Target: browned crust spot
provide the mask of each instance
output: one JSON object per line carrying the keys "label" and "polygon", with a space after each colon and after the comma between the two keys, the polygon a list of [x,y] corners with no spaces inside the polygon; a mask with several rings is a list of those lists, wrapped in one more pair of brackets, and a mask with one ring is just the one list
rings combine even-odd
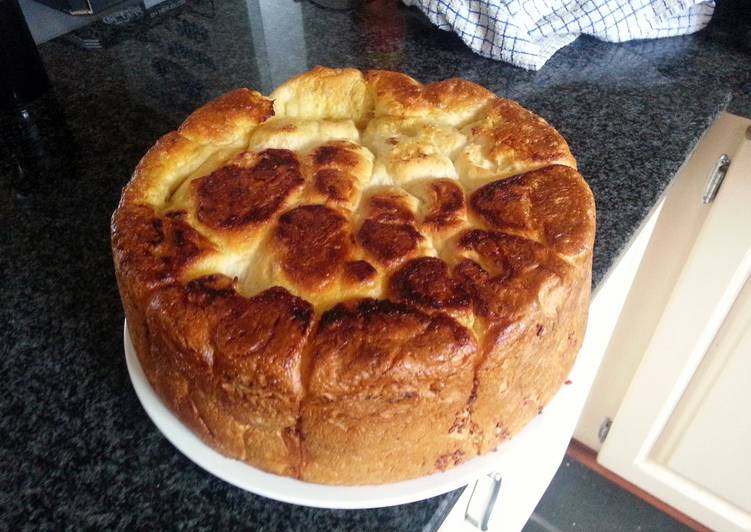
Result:
{"label": "browned crust spot", "polygon": [[387,223],[412,223],[416,220],[405,197],[397,192],[385,191],[372,195],[367,199],[365,207],[365,214],[367,218],[375,221]]}
{"label": "browned crust spot", "polygon": [[544,245],[532,240],[514,235],[498,232],[475,229],[467,232],[460,238],[458,244],[461,249],[474,251],[494,267],[494,275],[505,278],[513,277],[538,268],[547,263],[552,258],[549,249]]}
{"label": "browned crust spot", "polygon": [[178,356],[178,365],[188,371],[213,375],[224,387],[236,392],[238,387],[256,387],[258,392],[290,394],[293,398],[303,395],[299,372],[302,350],[313,322],[313,309],[310,304],[279,287],[269,289],[251,298],[242,297],[233,289],[233,281],[221,275],[212,275],[192,281],[184,287],[174,285],[158,292],[147,309],[150,330],[169,346],[167,351]]}
{"label": "browned crust spot", "polygon": [[309,393],[329,398],[367,394],[390,394],[395,385],[401,394],[407,388],[418,391],[454,374],[473,362],[477,349],[469,332],[453,319],[441,313],[429,315],[411,306],[383,300],[365,299],[339,304],[322,315],[311,349],[313,359]]}
{"label": "browned crust spot", "polygon": [[358,151],[359,145],[346,141],[334,141],[316,148],[310,155],[313,177],[313,189],[327,199],[336,203],[348,204],[355,201],[359,186],[356,171],[361,171],[362,158]]}
{"label": "browned crust spot", "polygon": [[213,245],[185,221],[185,213],[180,211],[168,213],[160,219],[151,207],[143,205],[127,205],[118,209],[113,218],[112,234],[113,250],[116,264],[122,274],[137,280],[136,285],[153,287],[178,280],[181,272],[199,257],[207,253],[216,251]]}
{"label": "browned crust spot", "polygon": [[411,224],[401,223],[385,223],[372,220],[366,220],[361,227],[357,235],[357,239],[362,247],[380,263],[386,265],[396,265],[414,253],[423,237]]}
{"label": "browned crust spot", "polygon": [[312,154],[314,164],[321,167],[334,166],[341,169],[354,168],[359,164],[359,157],[353,152],[349,143],[340,143],[338,144],[329,144],[321,146],[314,150]]}
{"label": "browned crust spot", "polygon": [[457,465],[463,462],[465,453],[461,450],[456,450],[456,451],[439,456],[436,460],[435,464],[435,468],[440,471],[444,471],[449,468]]}
{"label": "browned crust spot", "polygon": [[344,270],[344,280],[354,284],[363,284],[370,283],[376,279],[377,271],[371,264],[364,260],[358,260],[346,263]]}
{"label": "browned crust spot", "polygon": [[462,236],[458,244],[460,248],[477,253],[482,261],[483,265],[469,259],[462,260],[455,268],[455,275],[462,281],[464,289],[469,293],[474,304],[475,313],[486,319],[508,323],[518,320],[529,311],[530,305],[536,304],[543,288],[549,290],[561,284],[563,280],[570,276],[572,268],[547,247],[531,240],[513,235],[472,229]]}
{"label": "browned crust spot", "polygon": [[340,170],[331,168],[325,168],[315,172],[314,179],[314,186],[316,190],[327,198],[337,202],[345,202],[350,200],[356,191],[352,177],[346,173]]}
{"label": "browned crust spot", "polygon": [[453,180],[447,179],[437,179],[427,184],[423,190],[423,194],[427,205],[427,209],[423,221],[424,225],[433,230],[437,230],[458,225],[462,221],[466,210],[463,190]]}
{"label": "browned crust spot", "polygon": [[302,186],[304,181],[300,171],[300,165],[294,153],[288,150],[270,149],[259,153],[250,166],[231,164],[193,182],[198,200],[197,217],[203,224],[214,229],[231,230],[241,229],[247,226],[260,224],[267,221],[275,214],[292,191]]}
{"label": "browned crust spot", "polygon": [[280,218],[274,234],[274,248],[285,274],[295,285],[310,290],[320,290],[337,278],[352,247],[352,238],[348,230],[349,224],[346,218],[332,209],[322,205],[304,205],[285,212]]}
{"label": "browned crust spot", "polygon": [[225,300],[224,318],[218,323],[214,338],[217,348],[216,371],[230,378],[235,378],[242,382],[272,389],[282,388],[299,396],[303,393],[300,380],[300,366],[302,350],[313,322],[314,313],[313,306],[280,287],[273,287],[251,298],[244,298],[236,294]]}
{"label": "browned crust spot", "polygon": [[566,166],[555,165],[487,184],[474,192],[470,198],[471,207],[490,227],[503,231],[523,231],[553,247],[556,251],[569,255],[577,255],[590,249],[594,234],[594,203],[591,191],[576,170]]}
{"label": "browned crust spot", "polygon": [[433,257],[423,257],[411,260],[402,266],[391,278],[389,288],[391,296],[398,301],[432,309],[465,309],[470,307],[470,298],[459,282],[450,277],[447,264],[439,258]]}

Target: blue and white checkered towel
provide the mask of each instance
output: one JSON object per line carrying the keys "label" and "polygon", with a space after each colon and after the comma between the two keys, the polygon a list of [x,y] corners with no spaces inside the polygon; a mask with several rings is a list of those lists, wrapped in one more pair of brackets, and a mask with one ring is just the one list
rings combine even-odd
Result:
{"label": "blue and white checkered towel", "polygon": [[526,69],[537,70],[557,51],[583,34],[591,35],[604,41],[615,42],[676,36],[695,32],[707,26],[714,10],[714,1],[700,0],[403,0],[406,5],[419,7],[439,29],[455,31],[472,50],[483,56],[506,61]]}

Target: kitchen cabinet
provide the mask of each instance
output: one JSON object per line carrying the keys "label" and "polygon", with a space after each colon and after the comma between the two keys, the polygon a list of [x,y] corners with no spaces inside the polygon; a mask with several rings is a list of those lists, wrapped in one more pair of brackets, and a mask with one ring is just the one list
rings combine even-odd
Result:
{"label": "kitchen cabinet", "polygon": [[[732,161],[715,200],[705,206],[700,195],[684,202],[683,211],[699,210],[696,236],[674,282],[661,291],[667,295],[646,312],[658,316],[641,356],[634,357],[638,361],[598,455],[598,462],[648,492],[709,527],[718,530],[751,530],[751,491],[747,485],[751,475],[751,417],[748,412],[751,395],[751,121],[724,114],[723,131],[736,133],[734,150],[726,150]],[[636,308],[628,312],[627,304],[614,334],[614,339],[639,323]],[[652,300],[643,292],[634,296],[646,303]],[[638,277],[634,286],[645,291],[649,283],[638,284]],[[634,329],[634,337],[644,336],[644,330]],[[611,343],[610,351],[624,349]]]}

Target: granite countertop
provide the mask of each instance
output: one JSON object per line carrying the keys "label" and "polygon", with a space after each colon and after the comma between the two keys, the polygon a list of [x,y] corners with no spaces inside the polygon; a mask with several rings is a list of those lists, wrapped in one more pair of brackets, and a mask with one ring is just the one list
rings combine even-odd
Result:
{"label": "granite countertop", "polygon": [[123,186],[140,157],[159,136],[173,129],[198,105],[230,89],[246,85],[266,93],[288,77],[317,64],[402,70],[425,82],[457,75],[480,83],[501,95],[518,100],[550,121],[566,138],[597,198],[598,224],[593,283],[599,283],[719,110],[751,116],[751,57],[746,46],[736,41],[736,16],[723,7],[708,30],[690,37],[614,45],[583,37],[559,52],[540,72],[528,72],[472,54],[455,36],[433,28],[420,14],[392,0],[363,1],[358,9],[331,9],[332,2],[225,0],[220,3],[192,1],[169,13],[116,33],[101,50],[82,50],[63,37],[40,46],[52,82],[53,94],[30,108],[21,126],[6,116],[0,129],[0,334],[2,394],[0,401],[0,528],[91,529],[182,528],[279,530],[358,529],[435,530],[460,491],[413,504],[383,509],[356,511],[320,510],[279,503],[247,493],[207,474],[174,449],[147,418],[130,385],[122,351],[122,313],[111,262],[108,223]]}

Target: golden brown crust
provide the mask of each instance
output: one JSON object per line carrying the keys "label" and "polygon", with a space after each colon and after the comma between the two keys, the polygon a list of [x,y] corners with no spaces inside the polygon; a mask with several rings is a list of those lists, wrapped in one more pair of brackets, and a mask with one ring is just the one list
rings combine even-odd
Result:
{"label": "golden brown crust", "polygon": [[310,155],[311,163],[312,199],[318,199],[328,203],[351,209],[355,207],[359,199],[363,181],[369,178],[371,164],[363,153],[363,149],[358,145],[348,141],[334,141],[315,148]]}
{"label": "golden brown crust", "polygon": [[113,219],[113,253],[118,275],[133,281],[131,286],[139,292],[139,300],[146,296],[148,292],[162,285],[178,281],[185,269],[205,254],[214,252],[213,245],[188,224],[184,220],[184,214],[179,212],[170,213],[162,217],[157,216],[151,207],[143,205],[124,205],[117,210]]}
{"label": "golden brown crust", "polygon": [[576,170],[566,166],[554,165],[524,174],[493,182],[475,191],[470,199],[471,206],[490,227],[502,231],[519,232],[529,235],[536,240],[545,243],[558,252],[568,256],[577,255],[587,251],[594,235],[594,210],[591,192]]}
{"label": "golden brown crust", "polygon": [[543,244],[528,239],[503,233],[472,230],[463,235],[459,242],[459,248],[475,253],[479,263],[468,259],[459,263],[455,272],[462,278],[466,289],[472,295],[476,315],[492,322],[511,322],[520,320],[528,313],[531,306],[537,303],[541,295],[547,295],[555,287],[565,286],[572,267]]}
{"label": "golden brown crust", "polygon": [[335,203],[349,203],[355,194],[355,187],[352,179],[345,173],[338,169],[330,168],[324,168],[316,170],[314,180],[314,189],[321,195]]}
{"label": "golden brown crust", "polygon": [[563,137],[540,117],[525,109],[516,102],[498,98],[489,107],[486,114],[478,120],[465,126],[464,131],[469,139],[456,160],[457,168],[464,181],[473,186],[484,182],[551,165],[562,165],[576,168],[576,163]]}
{"label": "golden brown crust", "polygon": [[401,117],[430,115],[435,121],[456,125],[465,121],[494,99],[494,95],[486,89],[469,81],[455,78],[425,85],[402,73],[378,70],[367,72],[365,79],[374,96],[376,116],[392,116]]}
{"label": "golden brown crust", "polygon": [[394,189],[389,189],[375,193],[366,200],[363,210],[365,217],[374,221],[385,223],[401,223],[410,224],[415,221],[415,216],[410,205],[409,198],[401,191]]}
{"label": "golden brown crust", "polygon": [[307,391],[312,398],[323,397],[329,399],[360,396],[377,391],[382,394],[399,396],[408,391],[423,391],[434,382],[452,375],[457,369],[472,363],[475,346],[470,332],[450,318],[441,314],[429,315],[410,306],[383,300],[364,300],[338,305],[322,315],[312,346],[312,373]]}
{"label": "golden brown crust", "polygon": [[471,299],[460,283],[449,275],[448,265],[440,259],[435,257],[423,257],[410,261],[391,276],[389,287],[389,294],[394,300],[423,308],[441,310],[467,310],[471,304]]}
{"label": "golden brown crust", "polygon": [[294,153],[288,150],[269,149],[257,154],[245,154],[233,164],[221,168],[207,176],[197,179],[192,183],[197,197],[197,219],[203,224],[213,229],[230,231],[267,222],[279,209],[292,191],[303,186],[304,181],[300,169],[300,165]]}
{"label": "golden brown crust", "polygon": [[515,102],[504,99],[497,99],[490,108],[485,121],[471,127],[470,131],[473,137],[483,139],[489,147],[488,154],[491,160],[497,161],[510,155],[514,158],[541,164],[568,164],[575,167],[575,163],[563,138],[541,118],[533,114]]}
{"label": "golden brown crust", "polygon": [[310,305],[280,288],[268,290],[252,298],[243,298],[234,291],[231,280],[211,277],[193,281],[184,287],[173,285],[157,292],[146,309],[150,349],[154,370],[148,375],[155,388],[185,422],[207,441],[228,455],[255,463],[265,469],[282,474],[297,474],[299,464],[290,458],[297,458],[298,450],[290,447],[289,434],[296,425],[302,389],[300,371],[303,347],[312,325],[313,311]]}
{"label": "golden brown crust", "polygon": [[166,200],[168,196],[176,185],[194,165],[193,161],[201,149],[201,145],[189,140],[176,132],[170,132],[160,138],[150,150],[146,153],[137,166],[129,184],[124,188],[121,204],[129,204],[144,203],[154,206]]}
{"label": "golden brown crust", "polygon": [[225,144],[233,141],[240,135],[247,135],[254,126],[265,121],[273,115],[273,102],[257,92],[246,89],[237,89],[219,97],[215,100],[197,110],[187,118],[178,130],[183,137],[200,143]]}
{"label": "golden brown crust", "polygon": [[589,298],[595,203],[562,137],[541,118],[475,84],[457,79],[424,85],[401,73],[318,68],[286,82],[268,98],[247,89],[236,90],[199,109],[176,131],[163,136],[140,162],[112,219],[112,246],[116,275],[133,342],[146,375],[161,398],[195,433],[221,452],[271,472],[321,483],[350,484],[390,482],[441,471],[492,449],[523,427],[551,399],[570,369],[584,333]]}
{"label": "golden brown crust", "polygon": [[353,283],[357,283],[368,282],[374,279],[377,275],[377,271],[371,264],[364,260],[358,260],[346,263],[344,272],[345,278]]}
{"label": "golden brown crust", "polygon": [[422,222],[422,227],[432,232],[444,231],[461,225],[466,219],[466,209],[464,193],[460,186],[455,181],[448,179],[436,179],[424,183],[415,191],[422,199],[425,204],[425,212]]}
{"label": "golden brown crust", "polygon": [[559,388],[571,369],[584,336],[589,300],[590,275],[586,274],[571,280],[560,300],[559,312],[552,314],[544,312],[540,305],[534,304],[529,307],[524,318],[509,322],[499,321],[490,328],[483,349],[484,355],[476,374],[475,400],[472,405],[471,421],[479,438],[479,453],[489,452],[521,430],[528,421],[540,413]]}
{"label": "golden brown crust", "polygon": [[419,243],[424,238],[410,223],[389,223],[368,219],[363,224],[358,233],[357,238],[362,248],[370,254],[378,263],[388,266],[394,266],[417,253]]}
{"label": "golden brown crust", "polygon": [[292,284],[314,291],[323,289],[338,277],[350,252],[351,244],[351,236],[348,230],[348,220],[339,213],[323,205],[305,205],[289,210],[280,218],[274,234],[277,255],[284,271]]}
{"label": "golden brown crust", "polygon": [[[311,375],[302,410],[302,429],[305,436],[306,457],[303,468],[303,477],[313,481],[356,483],[375,475],[387,481],[432,472],[440,456],[456,454],[460,461],[475,454],[469,438],[456,438],[449,432],[469,398],[477,353],[475,342],[470,332],[455,321],[442,314],[430,315],[407,305],[375,300],[362,300],[346,304],[341,304],[323,314],[312,345]],[[384,453],[383,438],[415,442],[414,446],[393,445]],[[420,418],[410,415],[410,411],[420,411]],[[424,458],[426,451],[433,459],[427,462]]]}
{"label": "golden brown crust", "polygon": [[131,180],[123,192],[122,202],[136,203],[141,202],[157,205],[165,202],[174,191],[179,183],[199,167],[211,153],[216,152],[218,147],[247,143],[247,137],[254,127],[273,115],[273,102],[254,90],[238,89],[211,101],[190,115],[177,131],[166,134],[149,150],[139,163]]}

